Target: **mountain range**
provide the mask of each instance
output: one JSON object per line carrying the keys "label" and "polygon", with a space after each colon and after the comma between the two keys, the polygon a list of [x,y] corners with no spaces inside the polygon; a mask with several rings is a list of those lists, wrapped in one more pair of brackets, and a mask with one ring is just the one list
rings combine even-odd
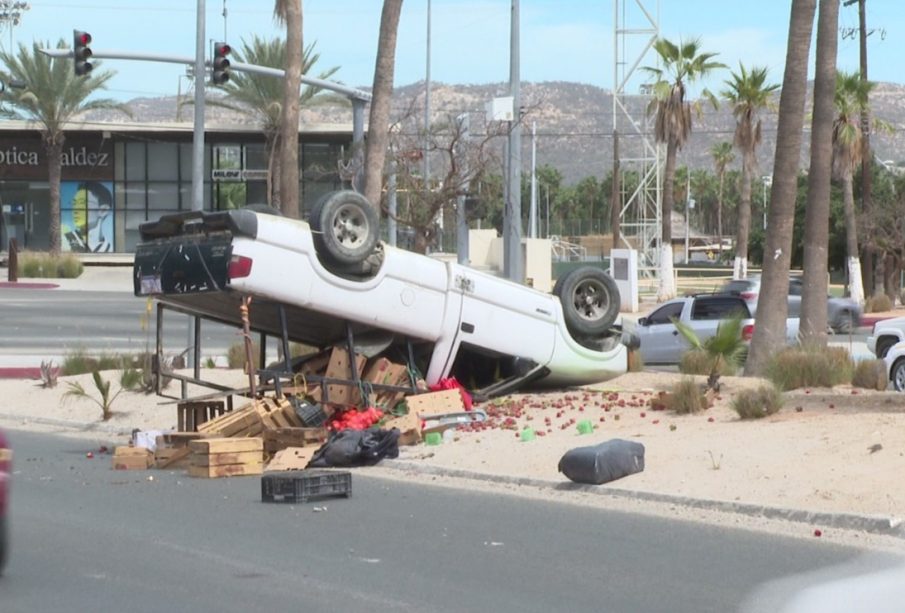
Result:
{"label": "mountain range", "polygon": [[[536,125],[536,164],[556,167],[562,174],[566,183],[574,183],[587,176],[605,177],[612,167],[614,110],[612,92],[593,85],[571,82],[525,83],[521,84],[523,164],[530,164],[531,126]],[[871,144],[879,160],[905,166],[905,85],[878,83],[871,95],[872,114],[892,126],[892,130],[873,134]],[[482,129],[485,104],[494,98],[508,95],[508,84],[460,85],[431,82],[430,97],[432,122],[467,112],[472,115],[472,131]],[[735,123],[728,105],[723,103],[716,109],[701,103],[690,139],[679,155],[678,164],[712,170],[713,164],[709,151],[716,142],[732,140]],[[176,96],[152,98],[135,98],[127,103],[132,109],[134,122],[144,123],[192,121],[191,106],[184,106],[180,112]],[[772,157],[776,141],[778,94],[774,98],[774,108],[763,111],[763,142],[758,152],[762,175],[772,172]],[[302,109],[301,123],[351,124],[351,112],[347,106],[335,103]],[[396,88],[392,108],[398,114],[417,111],[423,118],[425,86],[422,82]],[[207,122],[223,125],[246,125],[253,122],[244,114],[208,105],[206,112]],[[650,120],[646,111],[646,98],[630,97],[623,100],[638,131],[649,133]],[[641,148],[641,137],[620,139],[623,159]],[[85,117],[93,121],[116,122],[123,116],[106,111],[95,111]],[[801,166],[806,169],[808,161],[809,132],[806,127],[802,145]],[[633,131],[628,119],[618,119],[620,130],[624,135]],[[741,162],[737,159],[732,167],[738,167]]]}

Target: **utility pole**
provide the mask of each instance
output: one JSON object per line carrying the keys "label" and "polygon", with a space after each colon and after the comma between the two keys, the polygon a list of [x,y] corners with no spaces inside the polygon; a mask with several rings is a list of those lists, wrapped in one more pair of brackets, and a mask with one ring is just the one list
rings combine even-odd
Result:
{"label": "utility pole", "polygon": [[532,122],[531,139],[531,185],[529,223],[529,234],[530,238],[537,238],[537,186],[536,163],[536,122]]}
{"label": "utility pole", "polygon": [[504,273],[507,278],[520,284],[523,280],[521,249],[521,156],[520,120],[521,110],[520,98],[519,17],[519,0],[512,0],[511,5],[510,68],[510,90],[513,101],[513,117],[508,142],[508,195],[504,214],[508,219],[504,240]]}
{"label": "utility pole", "polygon": [[196,17],[196,41],[194,75],[194,117],[193,134],[192,167],[191,208],[194,212],[203,210],[204,162],[204,127],[205,101],[204,97],[206,72],[205,67],[205,0],[197,0]]}

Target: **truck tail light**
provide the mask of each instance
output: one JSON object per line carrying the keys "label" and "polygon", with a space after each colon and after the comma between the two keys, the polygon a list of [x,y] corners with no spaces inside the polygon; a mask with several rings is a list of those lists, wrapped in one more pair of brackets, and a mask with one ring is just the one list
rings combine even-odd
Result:
{"label": "truck tail light", "polygon": [[742,339],[746,341],[750,341],[752,339],[754,331],[754,324],[748,324],[743,326],[741,334]]}
{"label": "truck tail light", "polygon": [[231,257],[228,267],[228,275],[230,279],[249,277],[252,267],[252,259],[242,256],[234,256]]}

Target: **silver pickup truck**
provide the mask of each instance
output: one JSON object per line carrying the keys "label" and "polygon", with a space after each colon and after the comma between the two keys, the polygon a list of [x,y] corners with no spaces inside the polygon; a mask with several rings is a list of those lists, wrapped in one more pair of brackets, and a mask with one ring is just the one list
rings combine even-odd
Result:
{"label": "silver pickup truck", "polygon": [[377,237],[378,218],[373,208],[357,193],[348,191],[331,193],[314,206],[308,222],[283,217],[262,207],[209,213],[196,212],[166,216],[142,226],[134,262],[134,294],[154,297],[183,311],[239,326],[241,299],[249,295],[251,330],[321,348],[343,342],[351,336],[387,338],[388,350],[403,348],[430,385],[449,375],[489,394],[505,393],[528,384],[562,386],[599,381],[626,372],[627,346],[636,341],[615,325],[620,301],[617,286],[605,271],[585,266],[557,280],[553,295],[451,262],[379,244]]}

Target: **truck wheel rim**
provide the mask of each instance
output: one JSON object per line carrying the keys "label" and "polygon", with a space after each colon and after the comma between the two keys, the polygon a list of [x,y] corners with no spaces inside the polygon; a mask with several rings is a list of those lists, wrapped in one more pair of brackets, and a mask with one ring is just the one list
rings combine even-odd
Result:
{"label": "truck wheel rim", "polygon": [[605,292],[600,284],[590,281],[585,281],[577,285],[573,293],[573,303],[578,314],[582,318],[589,321],[594,321],[598,320],[604,316],[608,302]]}
{"label": "truck wheel rim", "polygon": [[333,235],[337,242],[349,249],[354,249],[364,244],[369,233],[369,224],[365,215],[358,206],[350,205],[345,205],[338,208],[334,217],[332,225]]}
{"label": "truck wheel rim", "polygon": [[905,391],[905,363],[896,367],[895,373],[894,384],[897,391]]}

